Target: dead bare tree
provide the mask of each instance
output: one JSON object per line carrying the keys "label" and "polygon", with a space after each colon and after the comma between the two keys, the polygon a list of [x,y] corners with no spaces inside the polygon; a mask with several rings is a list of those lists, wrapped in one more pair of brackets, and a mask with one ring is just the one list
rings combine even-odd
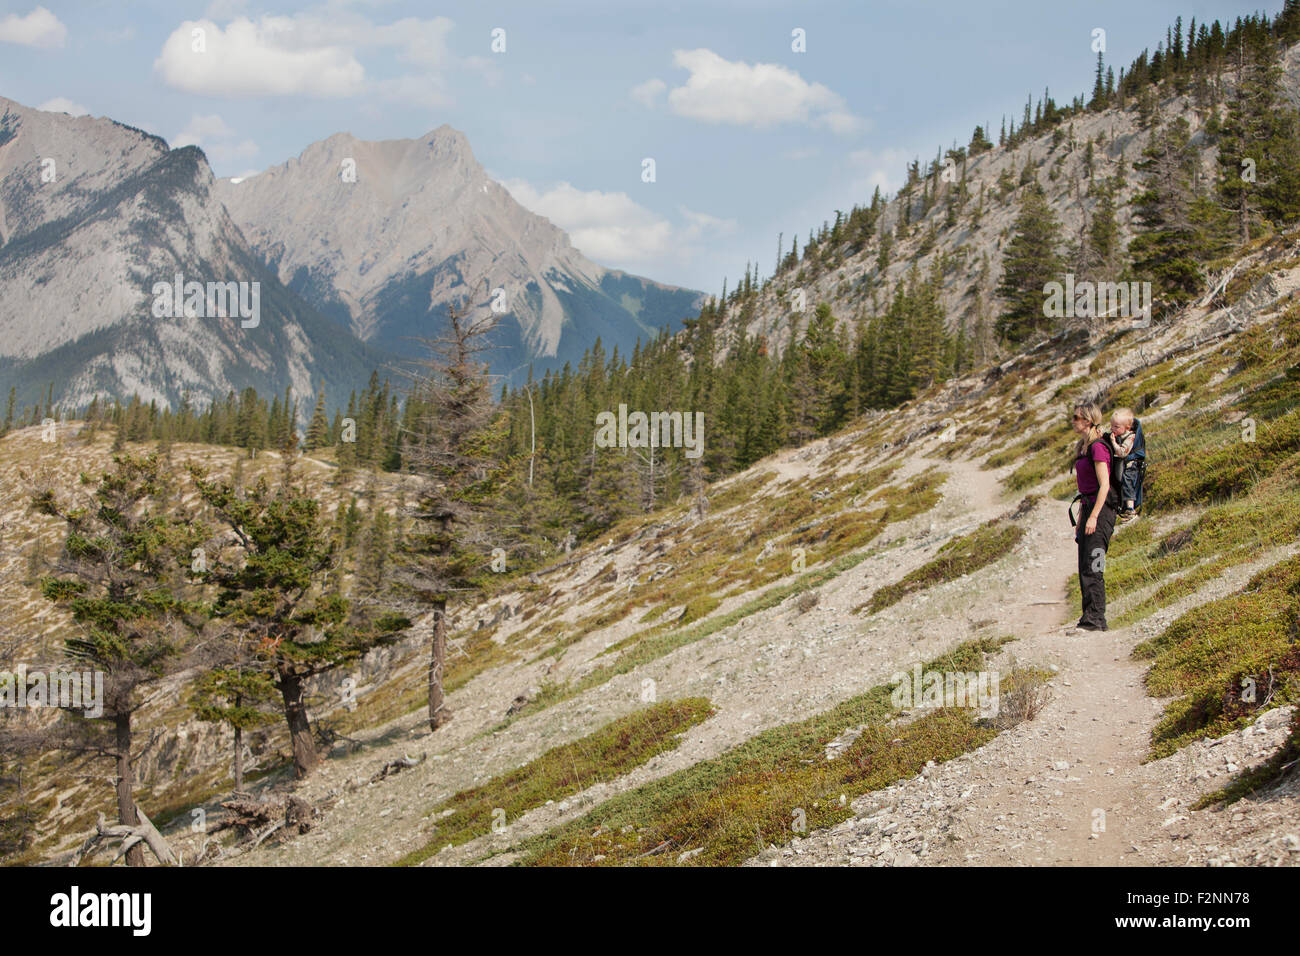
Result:
{"label": "dead bare tree", "polygon": [[103,843],[116,840],[120,843],[115,860],[139,850],[142,844],[148,846],[161,865],[179,865],[179,860],[169,845],[143,811],[136,807],[136,813],[140,821],[135,827],[122,824],[107,825],[103,813],[98,814],[96,830],[73,856],[68,865],[74,867],[98,850]]}
{"label": "dead bare tree", "polygon": [[664,487],[677,473],[680,467],[674,460],[664,455],[657,442],[653,442],[644,451],[636,450],[633,462],[633,467],[640,487],[642,510],[646,513],[652,512],[659,506]]}

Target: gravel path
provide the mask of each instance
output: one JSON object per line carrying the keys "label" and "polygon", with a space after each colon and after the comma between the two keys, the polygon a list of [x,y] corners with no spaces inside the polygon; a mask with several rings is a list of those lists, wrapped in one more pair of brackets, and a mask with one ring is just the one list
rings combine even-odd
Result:
{"label": "gravel path", "polygon": [[[1259,764],[1276,752],[1286,738],[1290,707],[1267,712],[1252,726],[1215,740],[1196,743],[1163,760],[1142,764],[1164,702],[1147,696],[1143,682],[1146,665],[1130,659],[1132,648],[1195,604],[1216,599],[1241,586],[1254,573],[1295,551],[1286,548],[1234,569],[1222,579],[1137,626],[1097,633],[1068,634],[1060,624],[1064,605],[1042,607],[1053,612],[1028,616],[1026,637],[1008,646],[1008,655],[1056,668],[1051,700],[1038,717],[1004,733],[983,748],[854,801],[855,818],[751,859],[747,865],[1300,865],[1300,783],[1293,779],[1273,793],[1237,802],[1225,812],[1189,810],[1201,794],[1223,787],[1238,770]],[[1062,599],[1074,556],[1067,529],[1041,528],[1043,538],[1057,539],[1028,583],[1030,592],[1045,587]]]}

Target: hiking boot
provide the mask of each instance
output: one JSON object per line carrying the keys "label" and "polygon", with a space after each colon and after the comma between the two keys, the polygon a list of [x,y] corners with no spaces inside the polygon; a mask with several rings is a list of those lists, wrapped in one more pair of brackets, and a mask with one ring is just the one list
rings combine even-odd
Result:
{"label": "hiking boot", "polygon": [[1118,521],[1121,523],[1128,523],[1134,520],[1138,517],[1138,513],[1134,510],[1126,510],[1120,512],[1118,516]]}
{"label": "hiking boot", "polygon": [[1107,631],[1108,627],[1105,625],[1100,625],[1081,622],[1075,626],[1078,630],[1087,631]]}

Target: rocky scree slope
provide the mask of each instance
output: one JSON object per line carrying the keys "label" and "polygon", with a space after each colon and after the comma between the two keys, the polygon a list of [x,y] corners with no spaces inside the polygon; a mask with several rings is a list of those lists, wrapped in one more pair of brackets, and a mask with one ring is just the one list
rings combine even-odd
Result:
{"label": "rocky scree slope", "polygon": [[[265,394],[278,394],[288,385],[299,395],[313,395],[321,384],[336,402],[389,356],[362,343],[286,289],[249,248],[214,192],[214,178],[201,151],[193,146],[170,151],[163,140],[109,120],[39,111],[0,97],[0,382],[18,387],[20,401],[37,401],[52,381],[58,403],[77,407],[99,394],[176,404],[187,391],[197,401],[251,385]],[[155,317],[155,283],[172,283],[178,273],[187,281],[260,283],[260,314],[256,327],[245,327],[237,316]]]}

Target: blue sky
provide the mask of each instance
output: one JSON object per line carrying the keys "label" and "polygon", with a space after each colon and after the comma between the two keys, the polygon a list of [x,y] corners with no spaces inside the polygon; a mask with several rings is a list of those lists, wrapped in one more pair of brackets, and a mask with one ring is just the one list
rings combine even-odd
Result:
{"label": "blue sky", "polygon": [[[1117,69],[1160,41],[1175,17],[1229,20],[1257,8],[1275,14],[1282,2],[1167,2],[1163,0],[870,0],[866,2],[587,2],[417,3],[398,0],[324,0],[318,3],[160,0],[0,0],[0,94],[30,106],[102,115],[157,133],[174,145],[198,143],[220,177],[247,174],[284,161],[339,130],[367,139],[415,138],[445,122],[465,132],[479,161],[526,206],[554,220],[596,262],[710,292],[741,274],[748,259],[770,274],[779,231],[789,238],[870,197],[874,185],[896,189],[910,158],[932,159],[938,145],[965,144],[977,122],[998,129],[1004,114],[1018,118],[1027,94],[1049,88],[1059,103],[1091,89],[1093,29],[1104,28],[1108,61]],[[655,161],[655,182],[642,181],[645,158]],[[795,52],[794,30],[803,30],[805,51]],[[202,56],[195,52],[195,29],[202,30]]]}

